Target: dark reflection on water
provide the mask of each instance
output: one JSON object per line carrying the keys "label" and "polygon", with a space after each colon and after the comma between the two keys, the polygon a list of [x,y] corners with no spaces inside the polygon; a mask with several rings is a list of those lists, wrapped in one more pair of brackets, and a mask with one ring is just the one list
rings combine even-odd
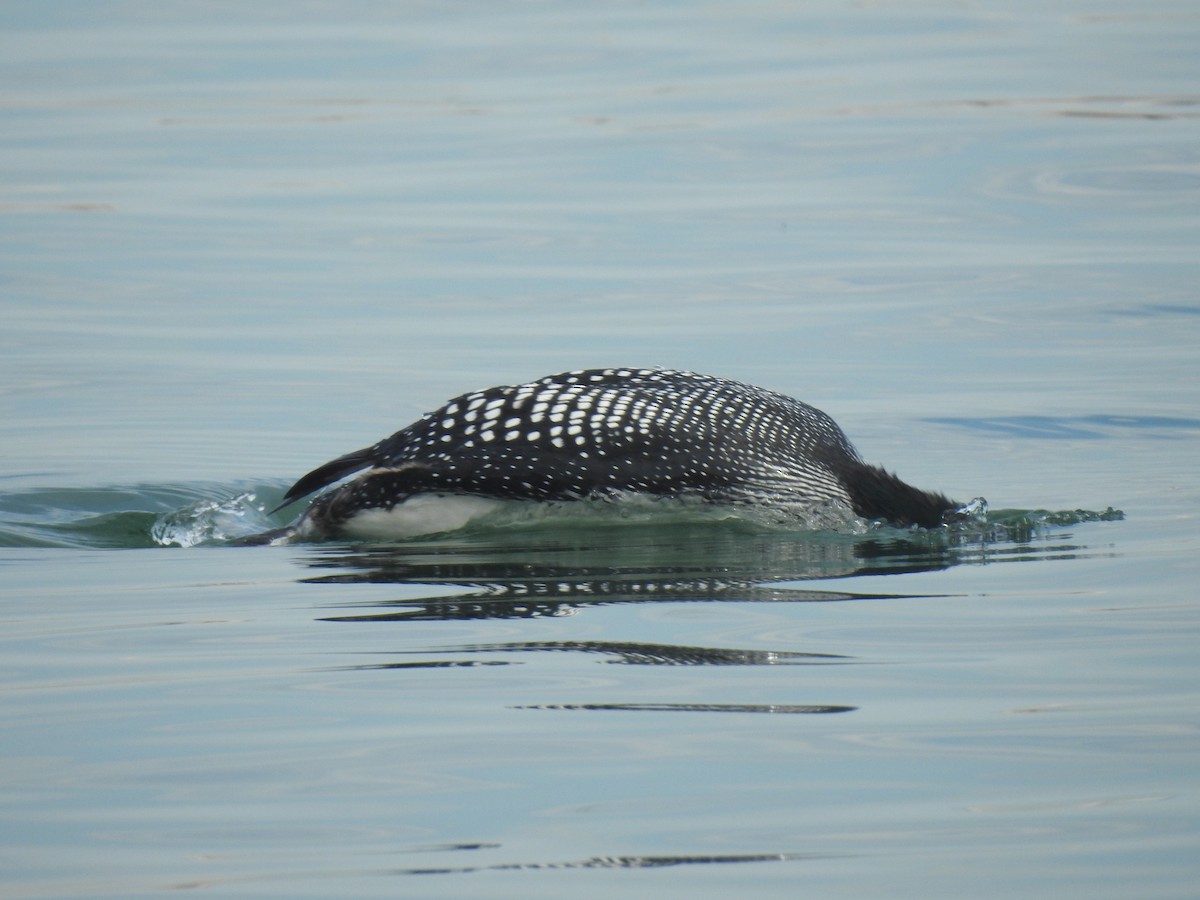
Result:
{"label": "dark reflection on water", "polygon": [[541,651],[580,652],[614,656],[608,663],[647,665],[779,665],[818,664],[847,660],[845,656],[834,654],[742,650],[694,647],[632,642],[585,641],[558,641],[554,642],[512,642],[493,644],[472,644],[451,648],[442,648],[441,652],[518,652]]}
{"label": "dark reflection on water", "polygon": [[727,712],[785,714],[822,714],[855,711],[856,706],[804,704],[739,704],[717,703],[582,703],[578,704],[546,704],[517,706],[516,709],[645,711],[660,712],[668,711],[703,712]]}
{"label": "dark reflection on water", "polygon": [[[469,620],[515,620],[570,616],[601,607],[653,603],[823,603],[860,600],[902,600],[931,595],[889,591],[833,590],[828,583],[805,588],[803,582],[944,570],[958,565],[1089,556],[1095,552],[1073,538],[1067,526],[1121,516],[1117,513],[1011,511],[997,511],[962,528],[931,531],[878,529],[861,534],[769,531],[723,522],[514,528],[393,545],[320,545],[298,559],[310,572],[301,581],[327,590],[337,598],[319,606],[340,611],[319,620],[338,623],[388,623]],[[429,645],[416,633],[416,643],[396,649],[366,651],[353,663],[332,668],[343,671],[409,671],[521,665],[549,654],[585,654],[610,665],[662,667],[862,666],[878,662],[842,654],[806,652],[796,646],[751,648],[640,641],[620,633],[610,639],[510,640]],[[538,713],[725,713],[779,716],[821,716],[859,711],[859,704],[754,696],[743,702],[719,702],[703,697],[681,701],[574,698],[545,702],[508,701],[507,709]],[[792,858],[772,857],[635,858],[554,864],[547,867],[632,867]],[[353,601],[353,585],[403,585],[403,596]],[[503,865],[446,869],[413,869],[410,874],[527,867]],[[790,695],[796,684],[786,679],[777,685]]]}
{"label": "dark reflection on water", "polygon": [[602,605],[663,601],[686,602],[728,601],[745,602],[822,602],[859,599],[888,599],[902,595],[844,593],[763,587],[740,581],[699,580],[687,579],[679,581],[668,578],[626,583],[619,580],[583,580],[575,583],[539,581],[516,583],[476,584],[477,590],[449,597],[410,598],[343,604],[348,607],[367,607],[387,611],[324,617],[323,621],[354,622],[538,618],[573,615],[586,609]]}
{"label": "dark reflection on water", "polygon": [[[327,604],[326,608],[371,610],[325,617],[327,621],[345,622],[531,618],[570,615],[592,607],[654,601],[693,602],[819,602],[900,599],[910,595],[891,592],[842,591],[794,586],[794,582],[934,571],[964,564],[1089,556],[1094,553],[1064,530],[1038,525],[1028,513],[1001,513],[971,532],[877,531],[858,536],[808,532],[767,533],[712,526],[632,526],[627,528],[569,529],[553,535],[540,530],[398,545],[321,548],[306,563],[317,572],[301,580],[317,585],[388,584],[437,587],[430,595]],[[626,660],[668,659],[659,648],[633,651],[630,644],[617,647],[572,649],[614,653]],[[1037,523],[1065,517],[1078,521],[1106,514],[1042,514]],[[687,664],[689,648],[675,648],[669,656],[673,664]],[[730,658],[713,656],[705,664],[730,664]]]}
{"label": "dark reflection on water", "polygon": [[[851,658],[837,654],[699,647],[634,642],[593,640],[589,641],[513,642],[490,644],[471,644],[438,648],[432,651],[405,651],[389,655],[440,653],[519,653],[552,651],[594,654],[612,657],[604,662],[619,664],[683,666],[705,665],[720,666],[847,664]],[[340,667],[344,669],[376,669],[492,665],[507,665],[503,660],[461,660],[453,661],[382,663]]]}
{"label": "dark reflection on water", "polygon": [[[337,604],[341,608],[368,607],[373,611],[327,617],[331,622],[443,619],[514,619],[569,615],[591,607],[653,601],[822,602],[898,596],[797,588],[783,583],[877,573],[930,571],[953,565],[956,560],[939,536],[924,534],[885,540],[809,534],[748,534],[720,528],[636,527],[573,532],[567,535],[520,534],[502,543],[496,539],[348,549],[317,554],[308,563],[315,570],[337,570],[302,579],[317,584],[380,583],[460,588],[454,593]],[[672,657],[685,660],[689,654],[676,650]]]}
{"label": "dark reflection on water", "polygon": [[[391,546],[324,548],[306,560],[316,573],[303,581],[325,587],[392,583],[410,588],[408,596],[324,605],[357,612],[323,617],[323,621],[364,623],[466,620],[512,620],[570,616],[591,608],[634,603],[755,602],[800,603],[899,598],[899,594],[806,589],[786,583],[871,573],[924,571],[945,568],[956,561],[946,535],[911,532],[867,537],[810,533],[766,533],[712,525],[678,525],[518,530],[505,534]],[[620,638],[612,640],[524,640],[414,647],[379,652],[378,658],[336,668],[344,670],[410,670],[522,664],[533,656],[553,653],[591,655],[611,664],[642,666],[744,666],[849,665],[857,662],[848,656],[788,650],[645,642]],[[513,709],[661,712],[820,714],[852,711],[858,707],[823,703],[684,703],[573,702],[517,705]],[[436,589],[436,593],[412,595],[412,587]]]}
{"label": "dark reflection on water", "polygon": [[773,862],[838,858],[838,854],[786,853],[764,854],[637,856],[597,857],[574,861],[555,863],[535,863],[525,864],[515,863],[468,867],[414,868],[396,870],[395,874],[411,875],[422,874],[456,874],[485,871],[511,870],[570,869],[612,869],[657,868],[683,865]]}
{"label": "dark reflection on water", "polygon": [[[769,532],[711,523],[611,527],[530,528],[395,545],[323,546],[302,559],[312,572],[302,582],[326,587],[384,583],[406,587],[405,596],[346,601],[346,590],[335,591],[339,599],[320,606],[341,611],[320,621],[358,623],[529,619],[570,616],[598,607],[659,602],[814,603],[861,600],[897,600],[928,595],[882,591],[832,590],[828,585],[803,587],[806,581],[944,570],[957,565],[1081,556],[1092,553],[1061,527],[1046,527],[1049,521],[1081,522],[1105,514],[998,512],[965,531],[875,530],[861,536],[811,532]],[[735,666],[860,665],[866,662],[845,655],[773,649],[644,642],[622,638],[607,640],[515,640],[415,647],[369,653],[378,658],[335,667],[341,670],[417,670],[519,665],[538,655],[553,653],[593,655],[610,664],[642,666]],[[856,706],[821,704],[608,703],[524,704],[519,709],[721,712],[810,714],[854,711]]]}

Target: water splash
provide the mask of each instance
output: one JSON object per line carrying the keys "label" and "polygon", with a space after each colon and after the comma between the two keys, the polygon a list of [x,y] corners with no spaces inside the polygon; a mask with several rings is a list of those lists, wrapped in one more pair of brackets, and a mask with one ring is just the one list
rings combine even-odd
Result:
{"label": "water splash", "polygon": [[1039,509],[1032,510],[1008,509],[992,511],[960,527],[960,537],[979,543],[1026,543],[1032,540],[1044,537],[1059,529],[1086,523],[1120,521],[1125,518],[1123,511],[1109,507],[1098,511],[1081,509],[1054,511]]}
{"label": "water splash", "polygon": [[231,498],[220,500],[200,500],[179,509],[160,515],[150,529],[150,537],[157,545],[187,547],[210,543],[222,543],[252,534],[269,526],[264,507],[257,504],[257,495],[253,492],[243,492]]}
{"label": "water splash", "polygon": [[976,497],[971,501],[961,506],[953,512],[954,517],[960,521],[966,521],[977,522],[986,521],[989,505],[984,497]]}

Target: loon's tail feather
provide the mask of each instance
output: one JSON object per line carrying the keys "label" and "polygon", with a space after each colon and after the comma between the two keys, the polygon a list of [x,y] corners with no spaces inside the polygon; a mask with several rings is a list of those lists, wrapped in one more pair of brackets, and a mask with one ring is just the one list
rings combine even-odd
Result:
{"label": "loon's tail feather", "polygon": [[913,524],[926,528],[934,528],[948,521],[948,514],[959,508],[959,504],[938,493],[925,491],[908,484],[881,467],[854,461],[846,461],[835,470],[850,496],[854,512],[866,519],[883,519],[894,525],[904,526]]}
{"label": "loon's tail feather", "polygon": [[285,494],[281,503],[271,510],[271,515],[301,498],[359,470],[369,467],[375,463],[375,447],[369,447],[346,454],[322,465],[300,478]]}

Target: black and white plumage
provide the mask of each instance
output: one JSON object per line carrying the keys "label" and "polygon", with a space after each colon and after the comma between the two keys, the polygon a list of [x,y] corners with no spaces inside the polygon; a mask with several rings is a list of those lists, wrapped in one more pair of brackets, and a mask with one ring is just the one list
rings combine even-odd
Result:
{"label": "black and white plumage", "polygon": [[332,460],[301,478],[289,489],[279,508],[361,470],[363,474],[317,499],[288,533],[321,537],[427,533],[453,529],[504,500],[557,501],[642,495],[693,498],[723,504],[802,508],[838,503],[861,517],[901,525],[938,526],[958,507],[943,496],[918,490],[877,467],[864,464],[835,421],[820,410],[776,392],[715,377],[668,369],[614,368],[567,372],[515,386],[501,386],[465,394],[378,443]]}

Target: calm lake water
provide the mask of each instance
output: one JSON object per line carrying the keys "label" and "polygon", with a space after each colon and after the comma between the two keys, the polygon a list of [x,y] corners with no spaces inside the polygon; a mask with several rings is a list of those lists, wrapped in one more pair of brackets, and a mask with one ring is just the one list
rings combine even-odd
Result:
{"label": "calm lake water", "polygon": [[[227,897],[1193,897],[1200,870],[1200,565],[1200,264],[1200,11],[1190,2],[1027,3],[493,4],[6,2],[0,9],[0,699],[0,898],[135,897],[192,889]],[[802,398],[835,416],[865,456],[922,487],[990,501],[989,523],[964,533],[816,533],[699,519],[551,519],[395,545],[229,546],[226,539],[287,521],[261,512],[309,468],[378,439],[461,392],[578,367],[666,365],[731,377]]]}

